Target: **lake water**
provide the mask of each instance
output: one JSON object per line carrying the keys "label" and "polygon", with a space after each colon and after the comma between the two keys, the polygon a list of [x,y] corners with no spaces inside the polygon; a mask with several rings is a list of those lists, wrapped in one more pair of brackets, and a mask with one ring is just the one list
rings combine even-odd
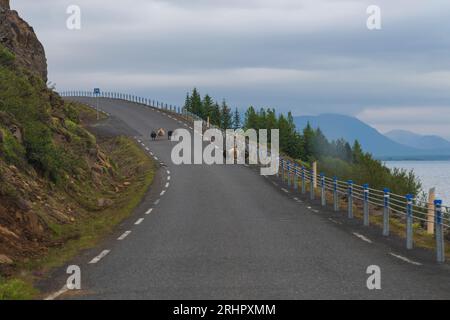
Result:
{"label": "lake water", "polygon": [[386,164],[389,168],[403,168],[408,170],[412,169],[419,178],[421,180],[424,191],[428,192],[429,188],[435,187],[437,196],[438,199],[442,199],[445,205],[450,205],[450,161],[387,161]]}

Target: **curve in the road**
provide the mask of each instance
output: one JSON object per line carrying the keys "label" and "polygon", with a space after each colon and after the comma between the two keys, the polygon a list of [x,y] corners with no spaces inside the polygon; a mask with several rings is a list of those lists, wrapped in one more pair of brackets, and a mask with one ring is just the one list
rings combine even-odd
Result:
{"label": "curve in the road", "polygon": [[[435,265],[430,253],[418,251],[408,252],[393,240],[383,239],[354,223],[349,223],[340,216],[310,203],[294,191],[286,188],[275,178],[265,178],[247,166],[209,166],[205,165],[175,166],[171,164],[170,154],[174,144],[166,140],[151,142],[148,135],[153,128],[193,128],[188,123],[146,106],[110,99],[100,99],[101,108],[112,117],[119,118],[139,133],[138,140],[146,151],[164,166],[161,193],[155,199],[148,200],[138,209],[136,221],[113,242],[103,244],[97,249],[98,256],[87,257],[83,268],[84,299],[337,299],[367,299],[410,298],[441,299],[450,297],[449,265]],[[381,290],[369,290],[367,286],[367,268],[374,265],[381,268]],[[95,100],[88,98],[76,98],[81,102],[93,104]]]}

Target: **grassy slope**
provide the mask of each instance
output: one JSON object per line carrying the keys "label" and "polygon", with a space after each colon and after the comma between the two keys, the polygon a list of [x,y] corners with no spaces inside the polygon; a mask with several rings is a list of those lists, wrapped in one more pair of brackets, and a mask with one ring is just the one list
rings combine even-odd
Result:
{"label": "grassy slope", "polygon": [[129,215],[140,201],[153,180],[154,164],[132,140],[124,137],[105,138],[100,141],[83,126],[84,119],[90,121],[95,115],[89,108],[73,103],[66,103],[34,75],[13,66],[14,56],[0,45],[0,259],[0,294],[0,299],[26,299],[35,297],[37,293],[31,286],[37,275],[45,275],[49,270],[62,264],[83,249],[93,246],[117,224]]}

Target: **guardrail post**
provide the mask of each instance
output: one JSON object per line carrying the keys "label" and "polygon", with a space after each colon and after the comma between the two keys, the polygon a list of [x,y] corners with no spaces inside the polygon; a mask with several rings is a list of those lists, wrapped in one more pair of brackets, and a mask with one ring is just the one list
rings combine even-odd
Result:
{"label": "guardrail post", "polygon": [[354,181],[350,180],[348,182],[348,217],[349,219],[353,219],[353,182]]}
{"label": "guardrail post", "polygon": [[339,211],[339,207],[338,190],[338,181],[337,177],[334,177],[333,180],[333,192],[334,210],[335,212]]}
{"label": "guardrail post", "polygon": [[287,167],[287,184],[289,188],[291,185],[291,165],[289,161],[288,160]]}
{"label": "guardrail post", "polygon": [[435,213],[435,232],[436,242],[437,262],[439,263],[443,263],[445,262],[445,258],[444,235],[443,225],[442,212],[442,200],[436,200],[434,201]]}
{"label": "guardrail post", "polygon": [[302,194],[306,194],[306,182],[305,177],[306,179],[305,172],[305,168],[303,165],[302,168],[301,176],[302,182]]}
{"label": "guardrail post", "polygon": [[310,199],[313,200],[315,199],[315,192],[314,181],[315,183],[314,174],[314,170],[311,170],[310,175]]}
{"label": "guardrail post", "polygon": [[413,249],[413,196],[411,195],[406,195],[407,206],[406,211],[406,243],[407,249]]}
{"label": "guardrail post", "polygon": [[282,170],[282,160],[279,160],[279,164],[278,169],[276,174],[277,176],[278,179],[280,175],[280,170]]}
{"label": "guardrail post", "polygon": [[390,208],[389,210],[390,203],[389,205],[390,199],[390,190],[386,188],[384,190],[384,199],[383,218],[383,236],[389,236],[390,232],[390,226],[389,222],[390,218]]}
{"label": "guardrail post", "polygon": [[363,213],[363,222],[364,226],[369,226],[370,222],[369,213],[369,184],[364,184],[363,186],[364,190],[364,194]]}
{"label": "guardrail post", "polygon": [[294,189],[297,190],[298,190],[298,164],[295,164],[294,167],[294,173],[293,177],[294,181]]}
{"label": "guardrail post", "polygon": [[326,198],[325,181],[325,177],[324,173],[322,173],[320,174],[321,182],[321,203],[324,208],[326,205]]}

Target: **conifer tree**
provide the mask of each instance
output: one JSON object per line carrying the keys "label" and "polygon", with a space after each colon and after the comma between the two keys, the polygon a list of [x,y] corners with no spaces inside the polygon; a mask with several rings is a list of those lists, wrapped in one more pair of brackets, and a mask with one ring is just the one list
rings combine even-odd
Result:
{"label": "conifer tree", "polygon": [[221,108],[221,128],[224,129],[230,129],[232,126],[232,117],[231,110],[226,103],[226,102],[227,101],[223,100]]}
{"label": "conifer tree", "polygon": [[236,108],[234,113],[233,116],[233,128],[236,130],[240,128],[241,128],[241,119],[240,114],[238,109]]}

